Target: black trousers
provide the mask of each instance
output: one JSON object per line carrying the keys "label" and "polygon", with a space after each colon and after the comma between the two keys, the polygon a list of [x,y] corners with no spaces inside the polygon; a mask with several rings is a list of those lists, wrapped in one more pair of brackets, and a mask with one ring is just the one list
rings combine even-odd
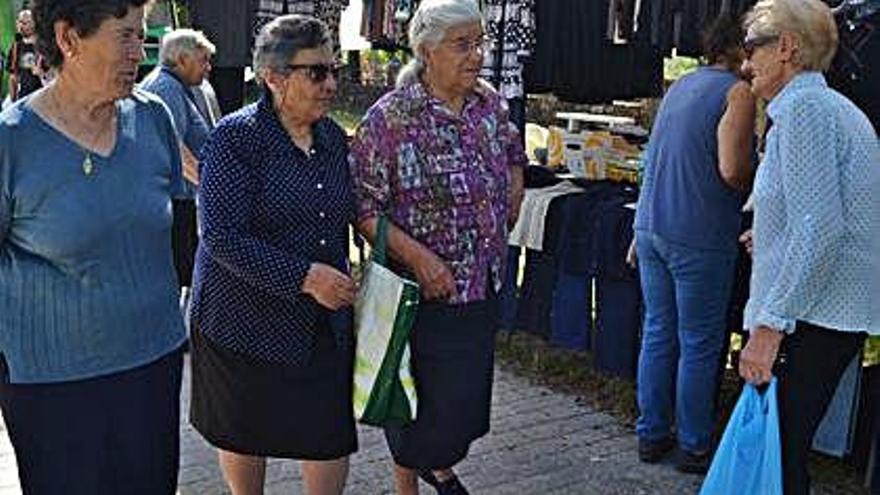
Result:
{"label": "black trousers", "polygon": [[837,331],[798,321],[795,333],[783,339],[776,371],[778,379],[778,401],[782,450],[784,495],[809,495],[810,480],[807,469],[809,452],[813,437],[833,396],[839,381],[847,366],[863,346],[867,334]]}
{"label": "black trousers", "polygon": [[191,287],[196,254],[198,243],[197,210],[195,199],[176,199],[172,201],[173,211],[172,244],[174,263],[178,278],[179,287]]}
{"label": "black trousers", "polygon": [[56,383],[10,384],[5,370],[0,371],[0,405],[17,460],[20,485],[25,495],[175,495],[179,465],[180,397],[183,356],[182,350],[175,350],[153,362],[136,368],[94,378]]}

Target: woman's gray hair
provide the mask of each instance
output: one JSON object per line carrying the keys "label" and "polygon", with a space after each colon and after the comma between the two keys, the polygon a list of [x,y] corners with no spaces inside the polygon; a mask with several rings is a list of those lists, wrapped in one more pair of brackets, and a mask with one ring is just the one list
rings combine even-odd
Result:
{"label": "woman's gray hair", "polygon": [[414,82],[418,80],[426,67],[423,53],[425,48],[435,48],[444,38],[448,30],[455,27],[476,22],[483,24],[483,17],[475,0],[424,0],[419,6],[410,22],[409,31],[409,43],[413,53],[413,59],[402,69],[397,78],[397,87],[401,87]]}
{"label": "woman's gray hair", "polygon": [[159,53],[159,59],[162,65],[169,67],[174,67],[177,63],[180,57],[186,55],[195,55],[200,49],[211,55],[215,54],[216,50],[215,45],[200,31],[189,29],[178,29],[165,34],[162,38]]}
{"label": "woman's gray hair", "polygon": [[253,71],[263,81],[267,72],[289,73],[287,66],[300,50],[321,48],[327,46],[332,46],[331,36],[325,23],[311,16],[293,14],[276,17],[262,28],[255,42],[253,58]]}

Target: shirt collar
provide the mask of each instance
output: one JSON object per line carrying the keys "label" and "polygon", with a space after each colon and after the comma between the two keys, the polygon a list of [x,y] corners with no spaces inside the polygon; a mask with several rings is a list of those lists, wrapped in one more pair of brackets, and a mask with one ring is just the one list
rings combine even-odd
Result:
{"label": "shirt collar", "polygon": [[782,88],[778,94],[770,101],[767,107],[767,114],[772,119],[776,119],[781,110],[792,97],[803,89],[814,88],[827,88],[827,83],[824,76],[819,72],[803,72],[798,74]]}
{"label": "shirt collar", "polygon": [[159,67],[160,73],[178,82],[182,88],[184,92],[190,101],[195,102],[193,94],[189,85],[176,73],[170,68],[163,65]]}
{"label": "shirt collar", "polygon": [[457,120],[467,115],[476,106],[482,105],[488,97],[488,92],[482,81],[478,82],[473,92],[466,97],[462,111],[460,116],[452,112],[442,100],[430,94],[425,85],[420,79],[418,81],[411,83],[407,90],[412,98],[417,101],[423,102],[423,109],[433,113],[442,115],[452,120]]}
{"label": "shirt collar", "polygon": [[[263,93],[257,103],[257,112],[258,120],[262,125],[266,126],[273,135],[279,137],[282,142],[286,142],[296,148],[293,144],[287,132],[284,128],[277,114],[268,90],[264,90]],[[328,137],[327,132],[326,117],[316,122],[312,125],[313,137],[313,149],[318,152],[322,152],[328,150]]]}

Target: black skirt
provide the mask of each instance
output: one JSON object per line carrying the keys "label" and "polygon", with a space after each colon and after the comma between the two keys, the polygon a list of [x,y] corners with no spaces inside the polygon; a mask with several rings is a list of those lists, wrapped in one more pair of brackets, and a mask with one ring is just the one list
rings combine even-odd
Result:
{"label": "black skirt", "polygon": [[259,361],[219,346],[195,330],[191,338],[192,366],[192,382],[191,423],[213,446],[224,450],[254,456],[315,460],[331,460],[346,456],[358,449],[352,404],[353,350],[339,350],[329,329],[319,329],[316,334],[315,349],[307,366],[297,368]]}
{"label": "black skirt", "polygon": [[498,318],[497,299],[459,305],[424,303],[420,306],[411,338],[412,366],[418,397],[417,418],[415,422],[404,426],[389,426],[385,428],[385,435],[394,460],[398,465],[415,469],[425,468],[440,469],[451,467],[466,457],[471,442],[489,432],[494,363],[494,341]]}

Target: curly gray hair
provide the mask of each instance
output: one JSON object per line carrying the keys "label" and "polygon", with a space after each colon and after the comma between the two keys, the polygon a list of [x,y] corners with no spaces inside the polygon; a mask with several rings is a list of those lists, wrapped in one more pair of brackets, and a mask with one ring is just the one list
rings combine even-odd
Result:
{"label": "curly gray hair", "polygon": [[332,40],[325,23],[313,17],[295,14],[277,17],[262,28],[255,42],[253,58],[253,70],[264,81],[266,72],[284,73],[288,72],[287,66],[300,50],[320,48],[327,46],[332,46]]}

